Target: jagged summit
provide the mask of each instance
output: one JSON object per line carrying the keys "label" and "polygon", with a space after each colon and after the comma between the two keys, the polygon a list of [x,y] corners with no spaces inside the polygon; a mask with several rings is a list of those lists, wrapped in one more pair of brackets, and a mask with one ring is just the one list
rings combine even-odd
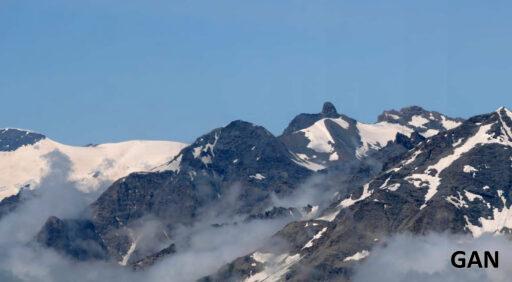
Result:
{"label": "jagged summit", "polygon": [[235,120],[223,127],[215,129],[203,135],[195,140],[191,145],[184,149],[170,162],[162,166],[155,168],[155,171],[163,171],[170,170],[176,172],[185,169],[199,170],[204,168],[221,169],[224,174],[229,170],[237,167],[241,164],[257,167],[264,165],[266,160],[272,160],[274,167],[284,163],[285,166],[296,165],[294,162],[294,157],[283,143],[265,128],[246,121],[239,120]]}
{"label": "jagged summit", "polygon": [[499,108],[496,111],[497,113],[501,115],[505,115],[511,117],[512,119],[512,111],[507,108],[503,106]]}
{"label": "jagged summit", "polygon": [[430,112],[420,106],[414,105],[409,105],[411,106],[407,106],[400,109],[399,111],[405,113],[419,113]]}
{"label": "jagged summit", "polygon": [[452,118],[435,111],[430,111],[415,105],[402,108],[399,110],[389,110],[385,111],[380,115],[378,117],[378,122],[385,122],[403,125],[408,127],[418,132],[425,137],[430,137],[437,134],[442,131],[454,128],[460,125],[464,120],[460,118]]}
{"label": "jagged summit", "polygon": [[241,131],[252,131],[256,134],[272,135],[268,130],[261,126],[253,124],[253,123],[241,120],[236,120],[231,122],[222,129],[225,131],[231,131],[238,132],[238,134],[241,134],[240,130]]}
{"label": "jagged summit", "polygon": [[413,116],[417,116],[416,115],[420,116],[433,114],[440,114],[440,113],[433,111],[429,111],[420,106],[414,105],[409,106],[403,107],[398,110],[392,109],[383,111],[383,113],[378,116],[378,122],[385,121],[390,121],[405,120],[409,119]]}
{"label": "jagged summit", "polygon": [[312,125],[316,122],[322,119],[327,118],[336,118],[343,117],[349,120],[353,120],[350,118],[345,116],[338,113],[335,106],[330,102],[324,102],[321,113],[302,113],[296,116],[290,123],[287,128],[283,131],[283,135],[290,134],[297,131],[308,127]]}
{"label": "jagged summit", "polygon": [[323,105],[321,114],[325,115],[326,116],[334,116],[338,115],[338,113],[334,105],[330,102],[325,102]]}

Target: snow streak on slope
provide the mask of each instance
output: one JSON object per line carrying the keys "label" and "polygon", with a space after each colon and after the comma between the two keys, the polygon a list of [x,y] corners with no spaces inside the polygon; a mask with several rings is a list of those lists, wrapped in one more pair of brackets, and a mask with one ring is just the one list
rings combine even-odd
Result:
{"label": "snow streak on slope", "polygon": [[409,121],[409,124],[415,127],[426,127],[423,125],[429,122],[429,120],[421,116],[417,115],[413,116],[412,116],[411,121]]}
{"label": "snow streak on slope", "polygon": [[0,152],[0,199],[16,194],[23,187],[35,188],[39,182],[48,172],[48,164],[43,156],[55,150],[59,151],[69,158],[73,166],[69,181],[77,182],[77,186],[84,192],[89,192],[98,189],[103,184],[108,184],[132,172],[149,170],[172,159],[186,145],[182,143],[165,141],[131,141],[84,147],[77,147],[64,145],[47,138],[32,145],[21,147],[14,151],[6,152]]}
{"label": "snow streak on slope", "polygon": [[304,154],[294,154],[295,157],[296,158],[291,160],[295,162],[295,163],[304,167],[310,170],[314,171],[318,171],[326,168],[326,166],[310,161],[309,160],[308,156]]}
{"label": "snow streak on slope", "polygon": [[263,281],[267,282],[280,281],[283,275],[286,274],[291,266],[299,261],[301,258],[300,254],[291,255],[286,253],[282,254],[264,253],[256,252],[251,257],[256,261],[264,265],[264,269],[257,273],[253,274],[244,280],[244,282],[259,282]]}
{"label": "snow streak on slope", "polygon": [[317,240],[322,237],[323,234],[327,231],[327,227],[325,227],[317,233],[313,238],[304,245],[302,249],[311,248],[313,245],[315,240]]}

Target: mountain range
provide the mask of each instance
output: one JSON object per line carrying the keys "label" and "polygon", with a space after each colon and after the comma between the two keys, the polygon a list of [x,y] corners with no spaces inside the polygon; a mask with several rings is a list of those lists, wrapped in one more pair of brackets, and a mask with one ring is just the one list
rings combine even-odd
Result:
{"label": "mountain range", "polygon": [[276,136],[261,126],[238,120],[200,136],[190,145],[174,142],[139,141],[83,147],[73,147],[60,144],[36,133],[12,129],[0,131],[1,190],[0,215],[15,211],[20,190],[35,190],[45,174],[45,155],[55,149],[66,155],[73,163],[69,179],[84,191],[101,191],[100,195],[81,212],[82,216],[71,218],[49,217],[34,237],[34,241],[76,261],[105,261],[140,272],[149,271],[166,260],[187,252],[193,244],[190,237],[201,230],[222,230],[250,223],[276,223],[274,232],[252,249],[216,262],[218,267],[193,279],[205,281],[351,281],[357,266],[372,256],[373,249],[386,246],[387,239],[395,234],[410,233],[448,232],[479,237],[485,234],[509,234],[512,230],[512,220],[508,215],[512,202],[512,112],[505,108],[466,119],[454,118],[416,106],[382,112],[376,123],[364,123],[338,113],[334,105],[327,102],[318,114],[301,114],[295,117],[281,135]]}

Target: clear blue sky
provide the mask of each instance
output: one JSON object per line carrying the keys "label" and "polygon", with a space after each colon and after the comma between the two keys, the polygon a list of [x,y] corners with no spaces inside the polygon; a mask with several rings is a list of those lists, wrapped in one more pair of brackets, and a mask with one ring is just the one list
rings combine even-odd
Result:
{"label": "clear blue sky", "polygon": [[62,142],[73,144],[97,143],[130,139],[170,139],[190,142],[199,135],[236,119],[244,119],[264,126],[279,134],[291,119],[300,112],[319,112],[323,101],[330,100],[344,113],[362,121],[373,121],[382,110],[416,104],[454,116],[464,117],[512,105],[512,1],[289,1],[285,0],[231,1],[182,1],[46,0],[42,1],[0,0],[0,125],[33,129]]}

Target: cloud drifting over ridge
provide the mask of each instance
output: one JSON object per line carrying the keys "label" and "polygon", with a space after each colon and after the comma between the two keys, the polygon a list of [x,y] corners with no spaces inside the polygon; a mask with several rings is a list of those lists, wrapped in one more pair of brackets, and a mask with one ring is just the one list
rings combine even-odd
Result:
{"label": "cloud drifting over ridge", "polygon": [[[12,282],[17,281],[41,281],[46,282],[75,281],[79,282],[120,280],[129,282],[142,281],[152,282],[169,280],[176,281],[192,281],[214,272],[220,267],[237,257],[245,255],[256,249],[285,224],[286,220],[253,221],[246,223],[230,224],[220,227],[213,227],[211,223],[222,223],[224,218],[211,218],[204,216],[202,221],[193,226],[180,229],[174,235],[174,239],[184,244],[177,246],[179,252],[162,260],[153,267],[143,272],[135,272],[111,262],[75,262],[54,252],[31,243],[33,238],[49,216],[54,215],[63,218],[71,218],[88,216],[82,213],[95,195],[85,194],[77,190],[67,177],[71,168],[69,160],[58,152],[53,152],[46,157],[51,166],[51,172],[41,183],[41,187],[34,191],[36,195],[27,199],[20,207],[0,220],[0,281]],[[451,282],[466,281],[470,282],[483,281],[502,282],[509,281],[512,276],[512,243],[504,236],[486,236],[476,239],[467,236],[443,234],[431,234],[424,236],[418,236],[402,234],[388,238],[384,247],[377,247],[372,250],[370,257],[355,269],[354,282],[416,281],[421,282],[446,281]],[[450,263],[451,254],[457,250],[464,250],[468,255],[472,250],[485,251],[499,251],[499,269],[456,269]],[[309,180],[299,189],[300,193],[288,199],[275,200],[274,204],[290,205],[294,203],[298,206],[313,202],[322,203],[327,200],[318,192],[327,177],[323,176]],[[229,197],[226,201],[214,206],[210,211],[220,211],[233,204],[234,197]],[[333,189],[326,189],[321,191],[332,197]],[[158,228],[158,222],[153,223],[143,228]],[[225,218],[227,223],[233,218]],[[343,191],[342,187],[336,188]]]}
{"label": "cloud drifting over ridge", "polygon": [[50,172],[41,182],[39,188],[30,193],[22,195],[24,201],[12,212],[0,219],[0,249],[2,249],[2,256],[0,256],[0,281],[88,281],[103,281],[114,278],[119,279],[128,278],[123,272],[111,267],[104,263],[77,263],[61,256],[51,250],[46,249],[33,243],[33,239],[49,216],[53,215],[63,218],[80,217],[85,208],[95,195],[82,193],[76,188],[74,183],[68,181],[68,176],[71,169],[71,164],[68,158],[57,150],[45,156],[50,168]]}
{"label": "cloud drifting over ridge", "polygon": [[[0,259],[0,280],[5,282],[24,281],[62,282],[67,281],[85,282],[92,281],[160,281],[172,278],[173,281],[192,281],[214,272],[224,264],[257,248],[268,238],[286,224],[287,220],[271,220],[261,221],[257,220],[245,223],[241,222],[220,227],[212,227],[212,218],[203,217],[204,220],[191,227],[181,228],[175,238],[183,243],[178,246],[179,253],[164,259],[146,271],[136,272],[127,267],[122,267],[113,262],[76,262],[51,250],[34,243],[33,239],[48,218],[53,215],[62,218],[74,218],[87,217],[86,206],[99,195],[80,192],[67,178],[72,167],[68,158],[57,150],[45,156],[50,166],[50,172],[41,182],[40,186],[29,194],[17,209],[0,219],[0,248],[2,252]],[[153,232],[159,225],[154,220],[143,223],[140,232]],[[228,202],[212,208],[220,209],[232,203]],[[218,223],[225,219],[215,218]],[[233,219],[226,217],[226,223]]]}

